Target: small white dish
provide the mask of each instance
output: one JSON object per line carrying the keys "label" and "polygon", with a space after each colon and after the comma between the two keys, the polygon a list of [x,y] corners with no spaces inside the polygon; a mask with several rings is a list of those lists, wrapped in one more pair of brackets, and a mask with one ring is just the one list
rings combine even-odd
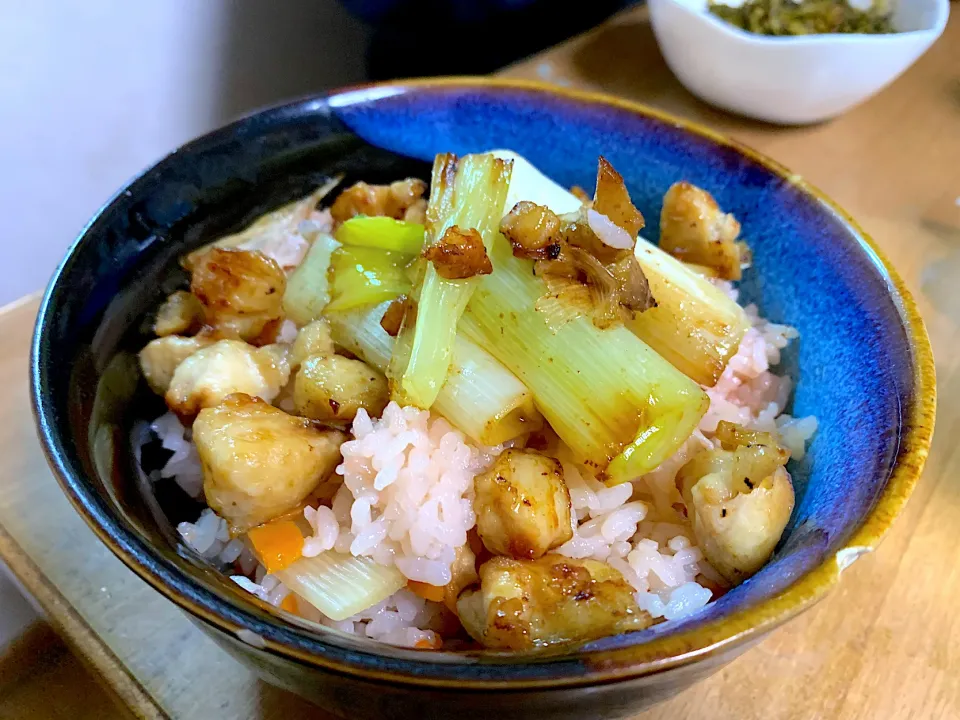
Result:
{"label": "small white dish", "polygon": [[893,25],[902,32],[882,35],[836,34],[772,37],[745,32],[708,12],[706,0],[648,0],[652,26],[668,66],[689,91],[708,103],[739,114],[778,124],[807,124],[833,118],[874,95],[904,72],[943,32],[949,13],[949,0],[901,0],[893,6]]}

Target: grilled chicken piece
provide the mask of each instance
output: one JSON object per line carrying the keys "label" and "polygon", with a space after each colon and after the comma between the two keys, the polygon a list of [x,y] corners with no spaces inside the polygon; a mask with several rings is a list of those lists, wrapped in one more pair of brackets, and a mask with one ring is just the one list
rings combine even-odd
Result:
{"label": "grilled chicken piece", "polygon": [[546,207],[527,201],[521,201],[515,205],[507,215],[500,222],[500,231],[512,245],[513,254],[517,257],[539,260],[551,260],[557,258],[561,250],[561,220],[553,211]]}
{"label": "grilled chicken piece", "polygon": [[227,397],[220,405],[202,410],[193,425],[193,436],[202,464],[205,497],[210,507],[229,522],[235,532],[241,532],[271,520],[297,506],[322,482],[331,475],[341,460],[339,448],[346,436],[340,431],[318,429],[308,420],[289,415],[259,399],[241,393]]}
{"label": "grilled chicken piece", "polygon": [[423,223],[421,217],[425,215],[426,206],[422,199],[427,187],[425,182],[416,178],[410,178],[394,182],[389,185],[369,185],[364,182],[359,182],[344,190],[337,198],[331,207],[332,216],[335,222],[341,223],[357,215],[376,216],[386,216],[396,219]]}
{"label": "grilled chicken piece", "polygon": [[733,584],[739,584],[758,571],[769,559],[781,537],[794,507],[794,493],[790,478],[784,466],[789,458],[789,452],[779,446],[771,434],[747,430],[723,420],[718,426],[716,436],[721,442],[721,449],[702,451],[683,466],[676,476],[677,487],[681,494],[699,546],[712,566]]}
{"label": "grilled chicken piece", "polygon": [[203,323],[203,307],[199,300],[192,293],[184,291],[178,291],[171,294],[159,308],[154,325],[154,331],[158,336],[179,335],[191,334],[199,331]]}
{"label": "grilled chicken piece", "polygon": [[457,603],[458,614],[464,627],[473,638],[490,648],[521,650],[563,642],[586,641],[613,634],[646,628],[653,623],[651,616],[637,607],[633,589],[616,569],[605,563],[589,559],[575,560],[551,553],[535,561],[520,561],[502,557],[491,558],[480,569],[480,588],[464,590]]}
{"label": "grilled chicken piece", "polygon": [[464,229],[454,226],[447,229],[439,240],[425,249],[423,256],[433,263],[438,274],[445,279],[464,279],[480,275],[487,275],[493,272],[493,268],[479,232],[474,229]]}
{"label": "grilled chicken piece", "polygon": [[475,478],[475,492],[474,507],[477,517],[477,529],[485,547],[493,553],[521,559],[535,559],[570,539],[573,533],[571,523],[571,502],[568,490],[564,482],[562,464],[556,459],[525,450],[509,449],[501,454],[491,469]]}
{"label": "grilled chicken piece", "polygon": [[259,397],[269,402],[274,399],[289,379],[290,367],[286,347],[278,345],[273,345],[257,348],[237,340],[220,340],[193,353],[176,368],[165,395],[167,406],[181,418],[189,418],[204,408],[218,405],[228,394],[241,393]]}
{"label": "grilled chicken piece", "polygon": [[426,214],[428,203],[426,199],[417,200],[405,210],[402,219],[406,222],[414,223],[424,225],[426,224]]}
{"label": "grilled chicken piece", "polygon": [[[405,321],[411,322],[415,319],[416,307],[415,301],[406,295],[400,295],[390,303],[380,321],[380,326],[386,333],[392,337],[397,337]],[[409,320],[408,313],[410,314]]]}
{"label": "grilled chicken piece", "polygon": [[211,344],[214,341],[203,336],[183,337],[175,335],[168,335],[151,341],[139,352],[139,363],[144,376],[151,389],[159,395],[163,395],[167,392],[176,370],[182,362],[199,350]]}
{"label": "grilled chicken piece", "polygon": [[308,358],[314,356],[333,355],[335,350],[328,323],[321,319],[312,322],[300,329],[293,344],[290,355],[291,368],[295,370]]}
{"label": "grilled chicken piece", "polygon": [[374,417],[380,416],[389,400],[389,390],[386,378],[379,372],[361,361],[334,355],[313,356],[304,361],[296,375],[294,385],[294,404],[298,415],[324,422],[351,422],[361,407]]}
{"label": "grilled chicken piece", "polygon": [[623,178],[604,157],[600,156],[598,163],[598,168],[595,195],[593,202],[593,209],[605,216],[616,225],[625,231],[632,240],[636,240],[638,234],[645,224],[643,216],[632,203]]}
{"label": "grilled chicken piece", "polygon": [[677,182],[664,195],[660,223],[660,248],[680,260],[714,269],[720,277],[729,280],[741,280],[741,266],[749,261],[747,247],[736,241],[741,226],[732,214],[723,213],[710,193],[690,183]]}
{"label": "grilled chicken piece", "polygon": [[451,612],[456,613],[458,599],[463,590],[480,582],[477,570],[477,558],[468,543],[457,548],[454,561],[451,566],[451,581],[444,588],[444,595],[443,602]]}
{"label": "grilled chicken piece", "polygon": [[282,299],[286,284],[286,276],[278,263],[259,252],[223,249],[214,247],[199,255],[191,256],[191,290],[203,306],[205,322],[218,337],[235,338],[252,341],[263,335],[268,337],[270,326],[278,326],[283,319]]}

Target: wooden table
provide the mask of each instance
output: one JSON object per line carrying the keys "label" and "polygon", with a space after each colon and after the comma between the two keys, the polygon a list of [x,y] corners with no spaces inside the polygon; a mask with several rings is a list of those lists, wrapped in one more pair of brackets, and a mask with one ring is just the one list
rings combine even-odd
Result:
{"label": "wooden table", "polygon": [[[768,154],[809,179],[845,206],[888,253],[917,297],[934,343],[941,399],[936,436],[924,477],[905,513],[877,553],[861,559],[847,571],[840,587],[817,607],[781,629],[718,674],[642,716],[643,720],[710,718],[793,720],[820,718],[960,718],[960,614],[955,610],[960,589],[960,465],[960,259],[960,24],[956,13],[941,41],[894,85],[866,104],[832,123],[797,129],[778,128],[731,117],[700,104],[681,88],[660,57],[642,8],[621,15],[592,32],[507,70],[505,74],[614,93],[705,122]],[[142,717],[212,718],[279,718],[324,716],[296,698],[258,682],[252,673],[223,653],[173,606],[131,573],[100,544],[64,499],[46,466],[34,434],[27,393],[27,354],[38,299],[33,296],[0,311],[0,506],[0,553],[64,634],[133,712]]]}

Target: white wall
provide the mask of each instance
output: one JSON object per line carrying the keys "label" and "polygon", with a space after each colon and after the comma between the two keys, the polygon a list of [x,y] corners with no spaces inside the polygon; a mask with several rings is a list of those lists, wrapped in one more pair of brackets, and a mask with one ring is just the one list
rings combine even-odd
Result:
{"label": "white wall", "polygon": [[[255,107],[362,79],[366,30],[343,12],[334,0],[0,0],[0,306],[43,287],[73,238],[99,206],[132,176],[187,140]],[[0,564],[0,651],[36,616],[6,577]]]}
{"label": "white wall", "polygon": [[331,0],[0,0],[0,269],[0,305],[44,286],[68,245],[96,209],[129,178],[182,143],[247,110],[283,99],[362,79],[366,30]]}

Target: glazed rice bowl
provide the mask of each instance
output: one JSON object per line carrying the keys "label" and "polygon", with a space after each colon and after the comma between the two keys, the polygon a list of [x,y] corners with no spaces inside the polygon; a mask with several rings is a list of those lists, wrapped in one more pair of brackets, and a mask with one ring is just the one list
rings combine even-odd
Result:
{"label": "glazed rice bowl", "polygon": [[[934,390],[929,346],[909,293],[876,247],[835,204],[773,162],[673,117],[613,99],[504,82],[447,79],[352,90],[259,113],[182,148],[124,189],[93,220],[57,272],[41,307],[32,360],[32,392],[41,440],[67,496],[106,545],[143,579],[194,618],[207,634],[266,679],[345,716],[382,718],[407,713],[495,712],[498,717],[627,717],[709,674],[836,587],[841,568],[876,546],[915,484],[931,437]],[[490,147],[514,147],[562,188],[592,187],[592,163],[605,152],[627,181],[633,201],[648,223],[640,236],[656,242],[664,191],[682,178],[708,191],[740,221],[754,261],[737,284],[745,339],[763,337],[738,372],[694,382],[704,402],[681,435],[710,437],[708,419],[720,411],[728,422],[769,424],[783,409],[775,444],[791,456],[786,467],[797,496],[781,542],[756,575],[729,589],[711,587],[705,560],[687,561],[704,546],[671,541],[691,526],[676,516],[660,536],[652,525],[674,509],[653,491],[680,492],[666,456],[631,479],[631,498],[602,475],[563,473],[577,531],[588,536],[592,501],[598,517],[626,507],[606,529],[628,532],[635,517],[639,532],[625,540],[608,540],[596,523],[588,552],[617,551],[612,563],[548,552],[554,566],[605,568],[627,555],[614,585],[635,626],[587,642],[576,638],[530,651],[486,648],[450,620],[446,602],[440,618],[427,611],[438,595],[368,556],[352,556],[355,570],[380,566],[395,585],[380,588],[394,604],[373,603],[337,620],[309,615],[281,574],[265,573],[234,523],[213,509],[192,450],[205,430],[195,417],[167,416],[169,405],[143,383],[137,356],[155,336],[156,311],[169,295],[192,284],[179,263],[186,254],[247,227],[264,214],[304,197],[344,174],[336,194],[358,181],[377,184],[430,175],[428,164],[438,152],[479,153]],[[644,539],[657,542],[656,556],[680,557],[681,569],[696,570],[694,594],[712,593],[710,601],[677,619],[656,618],[638,605],[646,596],[627,580],[631,555]],[[481,438],[484,418],[459,413],[452,394],[441,392],[428,420],[450,423],[478,455],[496,446],[559,458],[562,472],[570,461],[548,432],[512,445],[502,437]],[[331,497],[298,510],[299,552],[318,552],[354,529],[334,512]],[[297,411],[280,373],[255,389],[274,398],[230,410],[274,418]],[[634,352],[597,356],[591,369],[599,389],[614,372],[642,382]],[[514,425],[536,418],[514,382],[466,398],[499,397]],[[314,442],[354,442],[353,420],[333,429],[294,420]],[[272,330],[277,345],[296,343],[297,322]],[[327,476],[333,489],[345,484],[339,457]],[[675,592],[659,585],[646,590],[667,607]],[[258,346],[253,368],[283,359]],[[770,344],[778,348],[780,362],[759,373]],[[489,470],[474,476],[475,494],[489,492]],[[566,355],[546,354],[562,364],[588,349],[581,343]],[[302,242],[276,264],[292,266],[304,248]],[[360,358],[362,347],[339,349],[337,358]],[[472,309],[463,319],[482,341]],[[466,546],[483,554],[473,527]],[[509,558],[479,557],[502,570]],[[379,506],[369,504],[371,525],[380,518]],[[647,571],[648,587],[660,583],[660,574]],[[387,405],[367,413],[379,423]],[[319,228],[297,227],[300,239]],[[317,203],[321,213],[334,197]]]}

